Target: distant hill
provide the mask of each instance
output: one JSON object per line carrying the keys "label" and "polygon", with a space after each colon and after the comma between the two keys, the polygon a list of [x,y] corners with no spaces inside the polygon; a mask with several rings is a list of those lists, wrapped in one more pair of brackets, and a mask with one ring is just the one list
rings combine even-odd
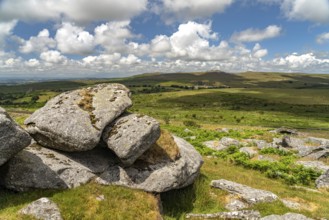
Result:
{"label": "distant hill", "polygon": [[57,90],[62,91],[74,89],[85,86],[101,83],[116,82],[124,84],[128,86],[141,86],[145,85],[152,86],[158,85],[163,86],[188,86],[221,87],[244,88],[295,88],[299,89],[308,88],[329,88],[329,74],[315,74],[293,73],[252,72],[236,73],[219,72],[214,71],[210,72],[175,73],[150,73],[132,76],[131,77],[110,79],[89,79],[41,82],[27,83],[12,86],[8,85],[0,85],[0,93],[6,93],[25,92],[39,90]]}

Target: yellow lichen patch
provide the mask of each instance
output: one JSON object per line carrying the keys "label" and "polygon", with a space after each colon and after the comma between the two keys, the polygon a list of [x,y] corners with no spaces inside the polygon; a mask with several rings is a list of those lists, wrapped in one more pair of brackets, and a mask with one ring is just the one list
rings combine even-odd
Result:
{"label": "yellow lichen patch", "polygon": [[172,136],[168,131],[162,130],[161,131],[161,135],[160,137],[155,144],[140,157],[140,160],[151,164],[155,164],[160,161],[168,160],[173,161],[177,160],[180,156],[180,152],[178,147]]}
{"label": "yellow lichen patch", "polygon": [[97,129],[98,129],[95,125],[98,120],[94,114],[93,113],[94,109],[93,104],[93,96],[95,96],[91,93],[90,89],[81,89],[79,93],[80,96],[82,97],[78,104],[79,107],[85,111],[87,111],[90,117],[91,122],[93,126]]}

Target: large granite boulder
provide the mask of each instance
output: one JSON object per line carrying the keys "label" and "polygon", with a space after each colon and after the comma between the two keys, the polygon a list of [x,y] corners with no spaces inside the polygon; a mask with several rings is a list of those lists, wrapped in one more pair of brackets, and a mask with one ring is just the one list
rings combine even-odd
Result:
{"label": "large granite boulder", "polygon": [[61,220],[63,219],[61,215],[60,211],[57,205],[49,199],[47,198],[41,198],[31,203],[18,212],[22,215],[28,215],[32,216],[37,219],[44,220]]}
{"label": "large granite boulder", "polygon": [[290,148],[298,152],[298,156],[303,157],[307,156],[315,152],[325,149],[325,146],[321,145],[322,144],[317,141],[313,141],[316,139],[303,138],[299,138],[288,136],[287,136],[282,139],[282,146],[286,148]]}
{"label": "large granite boulder", "polygon": [[[92,150],[84,152],[63,152],[41,147],[37,145],[30,146],[15,156],[10,161],[0,168],[0,185],[16,191],[26,191],[30,189],[62,189],[73,188],[94,180],[98,183],[108,185],[113,184],[126,186],[132,188],[140,189],[151,192],[162,192],[174,189],[181,188],[193,183],[198,175],[203,162],[200,154],[189,144],[181,138],[172,137],[179,150],[179,155],[173,156],[169,156],[171,152],[165,152],[163,148],[155,150],[152,146],[153,153],[156,157],[152,156],[137,161],[130,167],[121,167],[119,160],[109,149],[97,147]],[[144,154],[152,154],[150,149]]]}
{"label": "large granite boulder", "polygon": [[103,136],[103,140],[107,145],[120,159],[125,166],[132,165],[136,160],[139,157],[147,150],[157,141],[160,136],[160,126],[158,122],[154,119],[150,117],[145,115],[133,114],[128,114],[123,116],[118,119],[104,130]]}
{"label": "large granite boulder", "polygon": [[112,166],[95,180],[97,182],[104,185],[120,185],[151,192],[156,192],[158,193],[185,187],[193,183],[196,178],[199,174],[201,166],[203,162],[201,155],[194,149],[194,147],[184,140],[174,136],[174,140],[176,143],[180,152],[180,156],[174,160],[162,160],[162,162],[152,163],[144,162],[138,163],[138,160],[132,167],[125,168],[118,166]]}
{"label": "large granite boulder", "polygon": [[103,172],[109,167],[114,164],[115,157],[108,149],[96,148],[87,152],[81,152],[67,153],[45,148],[35,144],[28,147],[19,153],[14,157],[0,169],[0,184],[9,189],[16,191],[26,191],[30,189],[64,189],[77,187],[88,182],[99,174]]}
{"label": "large granite boulder", "polygon": [[38,143],[44,146],[69,152],[78,151],[85,151],[94,148],[99,142],[104,128],[132,105],[130,98],[130,92],[124,85],[118,84],[100,84],[93,87],[85,88],[61,94],[52,99],[42,108],[33,113],[25,122],[28,131]]}
{"label": "large granite boulder", "polygon": [[0,107],[0,141],[1,139],[0,146],[0,166],[2,165],[20,151],[26,147],[31,143],[31,139],[30,135],[26,132],[13,121],[3,108]]}
{"label": "large granite boulder", "polygon": [[272,202],[277,200],[278,196],[271,192],[263,190],[256,189],[248,186],[237,183],[223,179],[219,179],[221,180],[214,180],[211,182],[211,186],[217,188],[221,189],[235,195],[237,195],[243,199],[243,200],[249,204],[255,204],[265,202]]}

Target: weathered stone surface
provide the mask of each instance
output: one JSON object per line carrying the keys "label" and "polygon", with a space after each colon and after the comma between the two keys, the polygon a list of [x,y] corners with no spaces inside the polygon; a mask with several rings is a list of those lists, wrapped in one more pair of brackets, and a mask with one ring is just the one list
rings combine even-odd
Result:
{"label": "weathered stone surface", "polygon": [[63,219],[61,215],[60,211],[57,205],[49,199],[47,198],[41,198],[31,203],[27,206],[20,210],[19,213],[23,215],[30,215],[37,219],[44,220],[61,220]]}
{"label": "weathered stone surface", "polygon": [[128,114],[123,116],[118,119],[112,124],[105,128],[103,135],[103,141],[107,143],[108,148],[114,151],[114,152],[120,159],[124,165],[128,166],[133,164],[136,160],[140,156],[153,145],[160,136],[160,126],[158,122],[154,119],[148,116],[135,114]]}
{"label": "weathered stone surface", "polygon": [[272,144],[265,142],[267,141],[261,140],[255,140],[257,139],[251,141],[255,144],[256,144],[257,148],[260,149],[266,148],[273,147]]}
{"label": "weathered stone surface", "polygon": [[47,102],[45,106],[32,114],[25,122],[27,126],[27,130],[37,142],[44,146],[65,151],[82,151],[89,150],[95,147],[100,140],[103,129],[116,118],[123,113],[126,109],[132,105],[130,98],[130,92],[126,87],[120,84],[100,84],[93,87],[86,88],[64,93],[59,95]]}
{"label": "weathered stone surface", "polygon": [[281,199],[281,202],[287,207],[291,209],[293,209],[300,210],[301,208],[301,204],[297,202],[285,199]]}
{"label": "weathered stone surface", "polygon": [[250,220],[257,220],[261,217],[259,212],[258,211],[250,210],[242,210],[242,211],[222,212],[210,214],[194,214],[190,213],[185,215],[186,219],[231,219]]}
{"label": "weathered stone surface", "polygon": [[139,164],[138,161],[131,167],[123,168],[119,166],[112,166],[95,180],[97,182],[104,185],[120,185],[143,190],[150,192],[164,192],[173,189],[181,188],[192,184],[199,174],[200,168],[203,162],[201,155],[194,149],[194,147],[182,139],[174,136],[174,139],[180,151],[180,157],[174,161],[165,161],[161,163],[153,164],[143,163]]}
{"label": "weathered stone surface", "polygon": [[26,191],[30,189],[60,189],[73,188],[89,182],[93,178],[104,171],[110,166],[114,164],[114,156],[108,149],[94,149],[88,152],[70,153],[65,153],[41,147],[37,145],[33,145],[20,152],[1,168],[0,173],[1,176],[0,183],[7,188],[17,191]]}
{"label": "weathered stone surface", "polygon": [[258,155],[258,151],[256,150],[252,147],[243,147],[239,149],[239,151],[245,154],[251,158],[255,156],[257,153]]}
{"label": "weathered stone surface", "polygon": [[321,150],[316,152],[315,152],[308,155],[307,154],[307,158],[314,160],[318,160],[322,158],[326,158],[329,157],[329,150]]}
{"label": "weathered stone surface", "polygon": [[274,133],[283,134],[294,135],[298,135],[298,131],[294,129],[292,129],[281,127],[282,128],[278,128],[270,132]]}
{"label": "weathered stone surface", "polygon": [[264,202],[272,202],[278,199],[278,196],[271,192],[257,189],[244,185],[230,181],[222,179],[218,180],[214,180],[211,182],[211,186],[217,188],[224,190],[228,192],[239,196],[245,201],[249,204],[254,204]]}
{"label": "weathered stone surface", "polygon": [[26,147],[31,143],[31,139],[30,135],[17,125],[10,117],[3,108],[0,107],[0,162],[0,166],[2,165],[15,155],[17,153]]}
{"label": "weathered stone surface", "polygon": [[293,213],[286,213],[286,214],[281,216],[279,215],[272,215],[261,218],[261,220],[312,220],[311,218],[307,218],[307,217],[301,214]]}
{"label": "weathered stone surface", "polygon": [[329,165],[327,165],[320,161],[297,161],[297,164],[305,166],[305,167],[314,169],[321,172],[327,172],[325,171],[329,170]]}
{"label": "weathered stone surface", "polygon": [[228,198],[228,202],[225,206],[225,208],[231,211],[236,211],[248,208],[250,206],[247,203],[243,202],[237,198],[236,198],[232,196],[230,196],[229,200]]}
{"label": "weathered stone surface", "polygon": [[319,188],[324,188],[328,189],[329,187],[329,170],[326,171],[326,172],[319,177],[316,181],[316,187]]}
{"label": "weathered stone surface", "polygon": [[292,148],[290,149],[298,151],[298,156],[303,157],[304,157],[313,153],[314,152],[320,151],[323,150],[323,146],[319,145],[309,142],[309,139],[296,138],[294,137],[287,136],[282,139],[282,146],[288,148]]}
{"label": "weathered stone surface", "polygon": [[211,149],[221,151],[219,150],[224,150],[231,146],[237,146],[241,143],[239,141],[228,137],[224,137],[219,141],[209,141],[202,143],[206,146]]}

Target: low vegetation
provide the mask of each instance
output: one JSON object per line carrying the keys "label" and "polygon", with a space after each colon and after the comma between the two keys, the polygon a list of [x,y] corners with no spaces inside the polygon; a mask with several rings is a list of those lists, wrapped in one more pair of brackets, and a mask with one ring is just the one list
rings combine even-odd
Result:
{"label": "low vegetation", "polygon": [[[260,154],[274,159],[277,161],[262,161],[253,159],[238,151],[241,146],[233,146],[219,153],[204,146],[203,142],[211,140],[219,140],[224,137],[230,137],[238,140],[249,139],[260,139],[270,142],[279,135],[268,132],[274,128],[283,126],[297,129],[312,136],[329,137],[329,89],[325,86],[329,81],[328,75],[304,75],[248,72],[243,74],[210,73],[174,74],[165,75],[155,74],[109,80],[83,80],[67,82],[49,82],[8,86],[0,86],[0,105],[8,110],[15,120],[20,124],[35,110],[45,104],[47,100],[61,92],[103,82],[118,82],[127,85],[134,92],[132,97],[134,105],[130,111],[149,115],[160,121],[163,129],[161,138],[149,153],[154,160],[164,152],[172,160],[180,156],[176,149],[166,147],[172,144],[169,132],[187,140],[202,154],[205,162],[202,168],[200,176],[192,186],[160,194],[162,202],[164,219],[184,219],[185,213],[210,213],[224,211],[228,193],[210,187],[210,181],[216,179],[226,179],[273,192],[282,198],[303,203],[304,209],[297,211],[312,218],[329,218],[329,191],[316,192],[307,189],[314,189],[314,181],[320,174],[316,171],[295,164],[296,158],[293,153],[272,148],[260,150]],[[23,206],[43,196],[49,197],[58,204],[65,219],[155,219],[159,218],[158,196],[117,186],[101,186],[91,183],[73,190],[55,191],[35,191],[19,194],[0,189],[0,219],[24,219],[16,213]],[[264,215],[297,212],[284,206],[282,202],[258,204],[252,208]],[[89,111],[90,96],[84,93],[81,106]],[[294,187],[298,185],[308,188]],[[105,200],[97,200],[103,196]],[[227,128],[224,133],[221,128]],[[146,162],[152,163],[152,159]]]}

